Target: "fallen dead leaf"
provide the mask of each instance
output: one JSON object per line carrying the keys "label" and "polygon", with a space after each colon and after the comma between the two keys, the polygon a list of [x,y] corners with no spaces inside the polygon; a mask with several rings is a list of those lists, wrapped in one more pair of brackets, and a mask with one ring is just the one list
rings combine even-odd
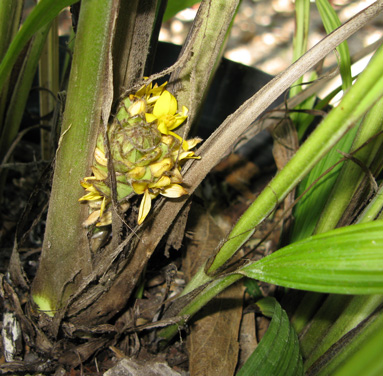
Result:
{"label": "fallen dead leaf", "polygon": [[[238,359],[239,347],[238,337],[242,313],[242,306],[244,289],[241,284],[236,284],[225,290],[205,306],[194,318],[188,338],[187,346],[189,353],[189,369],[190,375],[207,376],[230,376],[234,375]],[[191,211],[190,218],[192,222],[188,229],[193,233],[193,238],[198,240],[193,240],[189,242],[184,263],[185,275],[190,278],[206,259],[212,255],[224,235],[222,231],[215,223],[212,217],[199,206],[195,205]]]}

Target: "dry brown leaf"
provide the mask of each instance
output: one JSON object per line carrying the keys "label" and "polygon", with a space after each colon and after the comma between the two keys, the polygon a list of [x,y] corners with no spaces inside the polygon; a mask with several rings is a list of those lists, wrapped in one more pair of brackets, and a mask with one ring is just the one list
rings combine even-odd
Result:
{"label": "dry brown leaf", "polygon": [[191,327],[191,332],[188,338],[187,346],[189,353],[189,371],[191,376],[230,376],[234,375],[238,360],[239,347],[238,336],[242,313],[242,308],[243,288],[241,284],[236,284],[222,292],[200,311]]}
{"label": "dry brown leaf", "polygon": [[[234,285],[224,291],[210,302],[195,316],[188,339],[189,363],[190,375],[207,376],[217,375],[224,376],[230,376],[234,374],[237,365],[239,349],[238,336],[242,312],[243,287],[239,285]],[[216,224],[210,214],[204,211],[202,207],[194,205],[191,210],[188,230],[192,232],[194,240],[189,242],[184,263],[185,275],[190,278],[208,257],[212,255],[223,236],[223,232]]]}
{"label": "dry brown leaf", "polygon": [[[294,155],[299,147],[299,143],[298,139],[297,132],[293,123],[287,119],[281,123],[275,126],[272,130],[272,134],[274,139],[273,154],[278,170],[281,170]],[[293,189],[287,196],[284,201],[284,208],[285,210],[291,207],[295,199],[295,189]],[[290,226],[291,222],[288,218],[283,224],[286,230]],[[287,218],[291,215],[291,210],[285,213],[285,218]]]}

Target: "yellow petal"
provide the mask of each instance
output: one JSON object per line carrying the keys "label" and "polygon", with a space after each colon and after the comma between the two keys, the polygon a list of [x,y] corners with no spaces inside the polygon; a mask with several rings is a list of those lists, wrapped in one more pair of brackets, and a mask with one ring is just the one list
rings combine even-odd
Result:
{"label": "yellow petal", "polygon": [[100,216],[100,210],[95,210],[97,211],[92,212],[88,217],[83,223],[83,227],[88,227],[96,223],[98,220]]}
{"label": "yellow petal", "polygon": [[182,110],[181,114],[182,116],[186,116],[187,118],[188,114],[188,108],[186,106],[182,106]]}
{"label": "yellow petal", "polygon": [[93,185],[89,183],[86,181],[86,177],[85,180],[81,181],[80,183],[82,187],[86,189],[92,186]]}
{"label": "yellow petal", "polygon": [[172,130],[178,127],[184,122],[187,117],[188,116],[183,116],[178,115],[174,116],[174,121],[168,123],[167,126],[169,130]]}
{"label": "yellow petal", "polygon": [[140,179],[145,175],[146,169],[145,167],[136,167],[129,171],[128,173],[129,177],[136,180]]}
{"label": "yellow petal", "polygon": [[88,183],[87,180],[92,180],[85,177],[86,181],[81,181],[80,184],[87,190],[85,191],[91,192],[95,194],[100,195],[99,191],[95,188],[93,184]]}
{"label": "yellow petal", "polygon": [[165,122],[164,121],[160,121],[157,128],[158,128],[158,129],[162,134],[167,135],[169,134],[169,130]]}
{"label": "yellow petal", "polygon": [[101,200],[103,197],[97,193],[93,192],[91,192],[81,197],[78,201],[94,201]]}
{"label": "yellow petal", "polygon": [[157,118],[155,115],[154,115],[150,113],[145,113],[145,118],[146,122],[150,123],[158,119]]}
{"label": "yellow petal", "polygon": [[148,184],[146,183],[141,183],[133,182],[132,184],[133,190],[134,190],[136,194],[143,194],[147,188]]}
{"label": "yellow petal", "polygon": [[153,113],[157,118],[166,115],[173,115],[176,113],[177,109],[177,101],[173,95],[168,91],[164,90],[161,95],[156,102],[153,109]]}
{"label": "yellow petal", "polygon": [[110,225],[112,222],[112,213],[110,209],[109,211],[105,212],[104,213],[100,218],[99,222],[96,223],[97,228],[98,227]]}
{"label": "yellow petal", "polygon": [[173,166],[173,164],[170,158],[165,158],[161,161],[156,163],[151,164],[150,167],[151,172],[154,177],[160,177],[164,172],[169,171]]}
{"label": "yellow petal", "polygon": [[100,209],[100,217],[102,217],[105,210],[106,204],[106,198],[104,197],[102,201],[102,203]]}
{"label": "yellow petal", "polygon": [[95,157],[96,162],[103,166],[107,166],[107,158],[106,158],[104,153],[98,148],[96,147],[94,154],[94,159]]}
{"label": "yellow petal", "polygon": [[143,198],[142,198],[139,210],[138,218],[137,220],[139,225],[144,221],[150,211],[151,207],[151,198],[149,192],[149,190],[145,190]]}
{"label": "yellow petal", "polygon": [[186,140],[184,141],[184,145],[186,142],[187,147],[183,149],[186,151],[187,151],[194,148],[195,146],[201,142],[202,142],[202,139],[200,138],[192,138],[194,139]]}
{"label": "yellow petal", "polygon": [[156,188],[161,189],[171,184],[171,180],[170,177],[166,176],[162,176],[157,182],[149,184],[148,187],[154,189]]}
{"label": "yellow petal", "polygon": [[168,187],[161,192],[161,195],[166,196],[164,197],[175,198],[180,197],[187,194],[188,193],[187,190],[180,185],[178,184],[170,184],[169,187]]}
{"label": "yellow petal", "polygon": [[135,94],[136,97],[140,97],[144,96],[147,92],[148,87],[150,91],[151,87],[152,84],[151,84],[147,86],[145,85],[141,86],[140,88]]}
{"label": "yellow petal", "polygon": [[146,101],[144,100],[137,100],[139,101],[135,101],[128,109],[129,114],[132,116],[133,116],[139,115],[145,113],[146,109]]}
{"label": "yellow petal", "polygon": [[184,152],[180,153],[179,157],[178,158],[179,160],[188,159],[199,159],[202,157],[198,156],[196,156],[195,157],[194,152],[190,151],[186,152]]}
{"label": "yellow petal", "polygon": [[178,168],[176,168],[172,170],[171,183],[182,183],[183,179],[183,178]]}
{"label": "yellow petal", "polygon": [[92,171],[94,175],[95,180],[105,180],[107,177],[107,172],[101,170],[94,166],[92,166]]}
{"label": "yellow petal", "polygon": [[178,140],[182,142],[182,148],[185,150],[187,150],[187,141],[182,138],[182,137],[177,134],[173,132],[169,131],[168,134],[173,136],[178,139]]}

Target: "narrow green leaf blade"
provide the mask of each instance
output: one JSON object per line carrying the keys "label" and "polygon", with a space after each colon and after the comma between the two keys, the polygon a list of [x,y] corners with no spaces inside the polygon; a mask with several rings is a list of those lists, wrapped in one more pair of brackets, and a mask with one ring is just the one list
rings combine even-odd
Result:
{"label": "narrow green leaf blade", "polygon": [[345,376],[364,375],[362,376],[381,375],[383,371],[383,362],[381,354],[381,350],[383,345],[383,316],[380,310],[366,321],[362,323],[352,332],[342,338],[338,343],[333,346],[311,367],[307,371],[307,375],[316,375],[323,376],[328,375]]}
{"label": "narrow green leaf blade", "polygon": [[279,375],[290,375],[294,376],[303,374],[303,365],[301,356],[299,352],[299,345],[297,336],[290,324],[286,313],[275,299],[269,297],[261,300],[257,303],[263,314],[272,318],[269,328],[264,336],[258,346],[237,374],[237,376],[249,376],[256,375],[260,376]]}
{"label": "narrow green leaf blade", "polygon": [[[339,54],[339,62],[340,72],[342,79],[342,85],[344,90],[346,90],[350,87],[352,83],[351,66],[351,61],[347,42],[343,41],[336,49]],[[335,11],[332,7],[328,0],[316,0],[316,5],[321,16],[323,24],[327,33],[331,32],[338,27],[342,25]]]}
{"label": "narrow green leaf blade", "polygon": [[292,288],[329,293],[354,294],[383,294],[383,220],[370,223],[350,226],[337,229],[327,233],[314,236],[300,242],[294,243],[273,254],[242,268],[239,272],[246,276],[266,282]]}
{"label": "narrow green leaf blade", "polygon": [[62,9],[79,1],[80,0],[41,0],[32,11],[25,21],[23,25],[13,40],[9,48],[0,65],[0,89],[3,87],[4,83],[10,72],[20,52],[32,36],[42,27],[54,19],[59,14]]}

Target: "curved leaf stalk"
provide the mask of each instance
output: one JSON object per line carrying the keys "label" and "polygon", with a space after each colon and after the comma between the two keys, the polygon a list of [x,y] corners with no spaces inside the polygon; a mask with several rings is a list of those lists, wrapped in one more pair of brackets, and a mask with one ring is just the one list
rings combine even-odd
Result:
{"label": "curved leaf stalk", "polygon": [[[340,228],[324,234],[317,235],[290,245],[260,260],[240,268],[237,272],[217,279],[208,284],[197,297],[182,310],[179,314],[191,316],[218,293],[239,279],[240,275],[261,281],[286,287],[318,292],[342,294],[383,294],[383,276],[381,272],[383,265],[382,251],[383,243],[383,221],[376,221],[371,223],[356,225]],[[167,340],[177,333],[178,325],[173,325],[161,331],[158,336]],[[370,312],[378,305],[380,297],[365,300],[365,311]],[[351,306],[353,312],[357,307],[357,299]],[[352,322],[346,324],[353,326]]]}

